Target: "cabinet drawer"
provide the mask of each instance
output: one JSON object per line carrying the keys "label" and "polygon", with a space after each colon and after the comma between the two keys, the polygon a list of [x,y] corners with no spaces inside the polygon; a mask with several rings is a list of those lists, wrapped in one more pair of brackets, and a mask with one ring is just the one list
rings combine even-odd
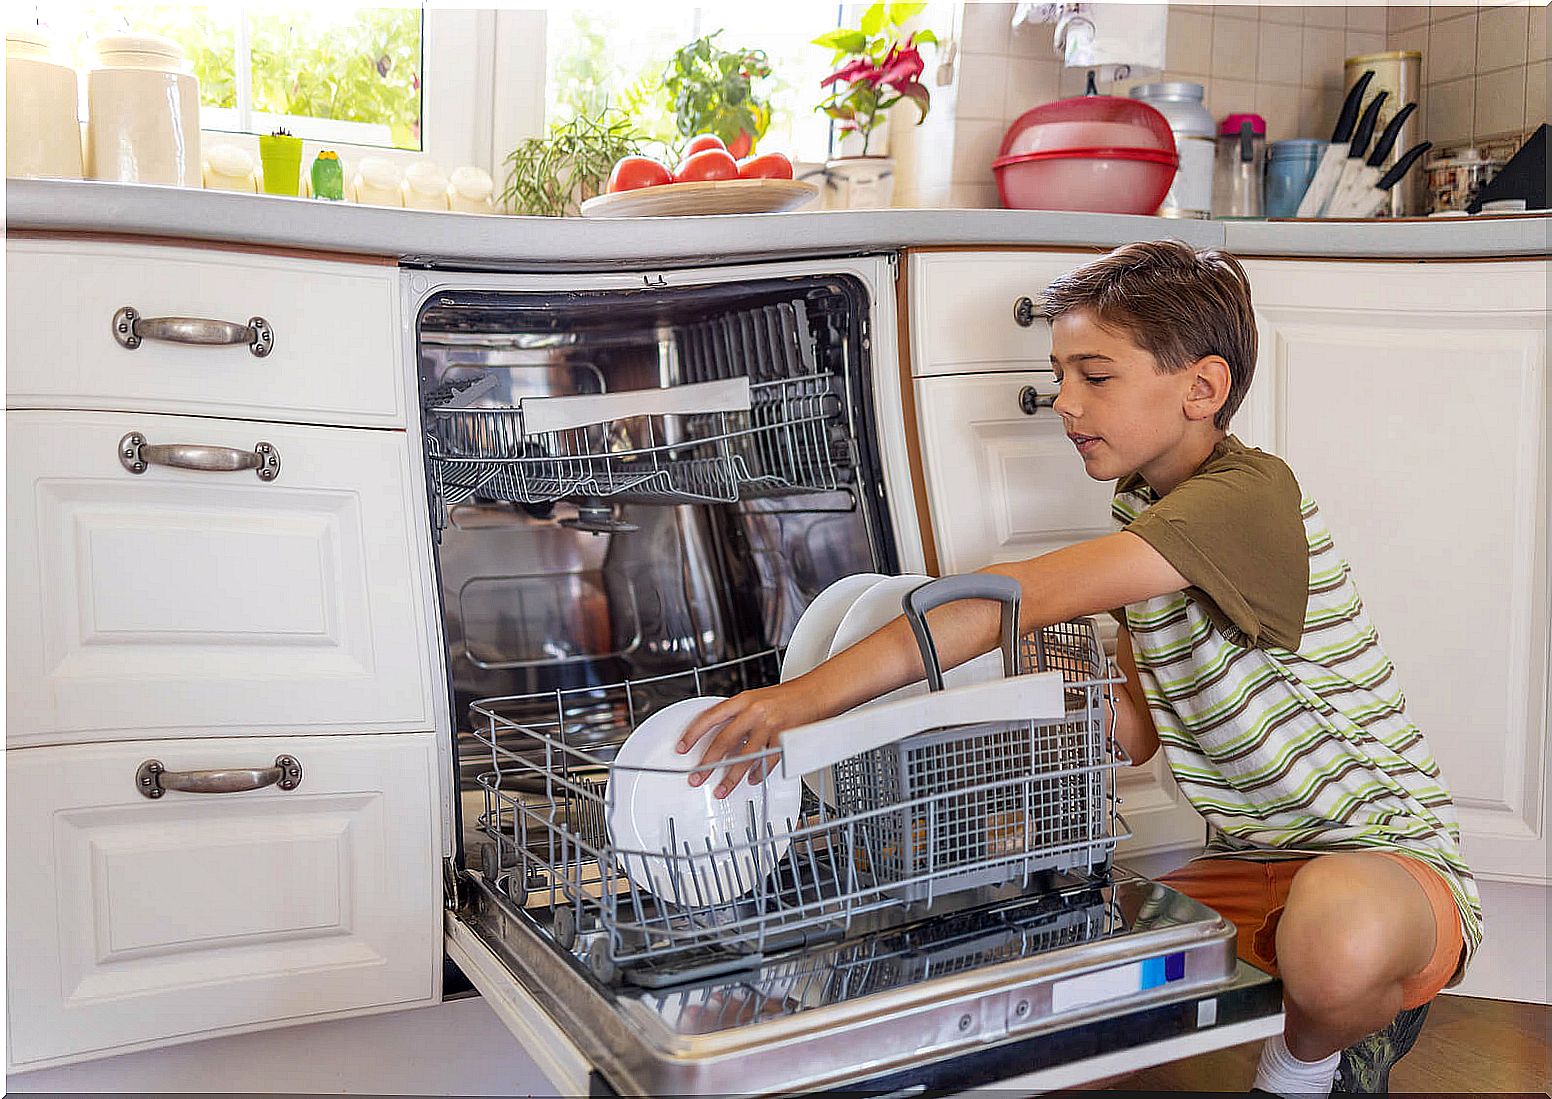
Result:
{"label": "cabinet drawer", "polygon": [[[411,495],[411,464],[403,433],[135,414],[30,411],[8,413],[8,743],[15,745],[130,737],[184,737],[237,733],[408,731],[431,726],[429,636],[422,572],[408,526],[419,513]],[[252,453],[259,442],[270,443],[280,462],[277,478],[262,482],[253,470],[208,472],[154,465],[137,476],[119,462],[120,441],[131,431],[156,444],[199,444]]]}
{"label": "cabinet drawer", "polygon": [[1015,320],[1015,303],[1027,296],[1038,307],[1040,293],[1052,280],[1094,258],[1091,254],[1013,253],[916,253],[910,257],[909,296],[913,375],[924,376],[980,371],[1023,370],[1046,367],[1050,352],[1049,328],[1043,320],[1024,327]]}
{"label": "cabinet drawer", "polygon": [[[176,412],[312,423],[403,427],[406,420],[399,360],[395,267],[108,242],[17,240],[8,242],[7,407],[58,407]],[[129,305],[143,318],[185,317],[245,324],[262,317],[274,337],[271,351],[257,358],[246,344],[200,345],[145,339],[132,351],[120,345],[113,332],[114,314]]]}
{"label": "cabinet drawer", "polygon": [[[425,735],[218,739],[14,749],[7,752],[7,871],[8,1001],[10,1068],[38,1067],[229,1032],[430,1001],[438,995],[441,931],[434,792],[436,788],[434,736]],[[300,785],[203,794],[169,791],[154,801],[139,793],[135,774],[151,758],[170,771],[268,768],[283,754],[300,764]]]}
{"label": "cabinet drawer", "polygon": [[1115,530],[1109,511],[1114,484],[1089,479],[1058,417],[1050,407],[1041,407],[1032,415],[1022,412],[1020,394],[1029,385],[1042,397],[1051,398],[1057,391],[1051,372],[1030,371],[928,378],[916,381],[923,465],[942,574],[972,571],[995,562],[1024,559]]}

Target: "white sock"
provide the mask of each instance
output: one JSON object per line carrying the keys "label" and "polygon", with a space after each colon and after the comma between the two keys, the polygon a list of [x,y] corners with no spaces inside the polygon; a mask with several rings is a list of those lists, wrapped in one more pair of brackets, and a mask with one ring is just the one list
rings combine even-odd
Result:
{"label": "white sock", "polygon": [[1340,1050],[1314,1063],[1298,1060],[1288,1049],[1283,1035],[1279,1033],[1267,1039],[1263,1047],[1253,1087],[1290,1099],[1301,1099],[1305,1096],[1326,1096],[1330,1094],[1340,1057]]}

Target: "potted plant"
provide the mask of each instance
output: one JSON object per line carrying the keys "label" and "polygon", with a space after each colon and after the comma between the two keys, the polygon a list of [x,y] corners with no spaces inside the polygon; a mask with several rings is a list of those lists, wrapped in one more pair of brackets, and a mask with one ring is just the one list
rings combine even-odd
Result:
{"label": "potted plant", "polygon": [[771,115],[769,103],[755,93],[753,81],[771,76],[771,69],[764,51],[744,49],[724,50],[714,42],[721,30],[697,39],[677,50],[663,72],[663,87],[673,99],[677,132],[685,139],[699,134],[713,134],[721,139],[735,158],[745,158],[768,129]]}
{"label": "potted plant", "polygon": [[843,192],[835,204],[852,208],[888,206],[893,188],[893,161],[873,144],[889,109],[903,100],[909,100],[919,109],[918,126],[930,110],[930,91],[920,80],[925,65],[918,47],[938,41],[929,29],[906,32],[905,25],[927,8],[925,3],[874,3],[864,11],[857,28],[839,28],[814,39],[814,44],[833,49],[835,70],[820,82],[828,94],[818,107],[838,123],[840,156],[827,163],[826,184]]}
{"label": "potted plant", "polygon": [[623,156],[639,153],[644,139],[626,114],[607,107],[594,116],[582,114],[551,126],[546,136],[524,139],[504,160],[509,169],[506,186],[496,200],[501,208],[515,214],[550,216],[575,216],[582,202],[602,192],[613,166]]}

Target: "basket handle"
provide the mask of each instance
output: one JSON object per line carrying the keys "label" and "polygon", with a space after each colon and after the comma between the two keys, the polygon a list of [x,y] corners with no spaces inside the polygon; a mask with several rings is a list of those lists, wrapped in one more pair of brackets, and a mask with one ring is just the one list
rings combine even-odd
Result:
{"label": "basket handle", "polygon": [[788,729],[780,735],[783,776],[794,778],[926,730],[959,725],[999,722],[1044,722],[1058,720],[1065,715],[1064,679],[1058,671],[1017,676],[997,681],[962,686],[856,709],[830,719]]}
{"label": "basket handle", "polygon": [[943,673],[936,647],[925,618],[926,612],[950,602],[968,599],[986,599],[1002,603],[1000,632],[1005,676],[1011,678],[1019,674],[1018,625],[1021,588],[1014,578],[994,573],[973,573],[947,577],[928,582],[906,594],[902,601],[903,610],[915,636],[922,655],[929,690],[936,693],[944,690]]}
{"label": "basket handle", "polygon": [[650,389],[617,391],[612,393],[525,397],[518,401],[525,435],[545,434],[634,417],[671,414],[682,415],[749,411],[751,407],[750,387],[747,376],[728,379]]}

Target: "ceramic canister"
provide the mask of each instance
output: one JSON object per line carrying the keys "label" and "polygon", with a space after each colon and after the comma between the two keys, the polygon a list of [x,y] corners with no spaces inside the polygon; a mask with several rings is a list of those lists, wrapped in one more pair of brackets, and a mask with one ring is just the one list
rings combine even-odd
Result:
{"label": "ceramic canister", "polygon": [[8,31],[6,42],[6,176],[14,178],[81,178],[83,169],[81,134],[77,113],[77,77],[74,68],[52,59],[48,34],[35,26]]}
{"label": "ceramic canister", "polygon": [[494,189],[493,179],[484,170],[474,166],[460,166],[450,174],[448,190],[450,208],[454,211],[487,214],[494,212],[492,197]]}
{"label": "ceramic canister", "polygon": [[147,34],[125,34],[102,37],[96,44],[99,65],[88,73],[87,177],[94,179],[196,187],[201,186],[198,81],[187,69],[180,46],[164,37]]}

